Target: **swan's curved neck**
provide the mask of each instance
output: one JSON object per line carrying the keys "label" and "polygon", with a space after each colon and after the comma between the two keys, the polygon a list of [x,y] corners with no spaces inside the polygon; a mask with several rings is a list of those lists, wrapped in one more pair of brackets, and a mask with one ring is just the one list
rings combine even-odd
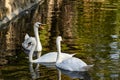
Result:
{"label": "swan's curved neck", "polygon": [[34,32],[36,40],[37,46],[36,47],[37,51],[42,51],[42,47],[39,36],[38,31],[38,29],[35,25],[34,27]]}
{"label": "swan's curved neck", "polygon": [[29,57],[29,62],[33,62],[34,61],[33,58],[33,54],[36,47],[36,44],[32,45],[32,46],[30,50]]}
{"label": "swan's curved neck", "polygon": [[59,59],[62,57],[60,57],[61,53],[61,43],[58,39],[56,42],[57,49],[57,53],[58,51],[57,56],[56,63],[59,63],[63,60]]}
{"label": "swan's curved neck", "polygon": [[61,72],[62,71],[58,70],[58,80],[61,80]]}
{"label": "swan's curved neck", "polygon": [[[36,61],[34,60],[33,59],[33,55],[36,47],[36,43],[35,46],[34,44],[30,50],[29,55],[29,62],[33,62],[32,63]],[[37,57],[39,58],[41,56],[41,52],[42,51],[38,52]],[[37,64],[37,67],[39,67],[39,64]],[[39,56],[39,54],[40,54],[40,55]]]}

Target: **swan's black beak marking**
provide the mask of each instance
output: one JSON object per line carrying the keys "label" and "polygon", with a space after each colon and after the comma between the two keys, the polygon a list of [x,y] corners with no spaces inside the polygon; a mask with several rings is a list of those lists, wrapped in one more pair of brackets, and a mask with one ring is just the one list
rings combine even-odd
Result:
{"label": "swan's black beak marking", "polygon": [[26,47],[27,49],[30,45],[31,47],[31,42],[29,42],[27,47]]}

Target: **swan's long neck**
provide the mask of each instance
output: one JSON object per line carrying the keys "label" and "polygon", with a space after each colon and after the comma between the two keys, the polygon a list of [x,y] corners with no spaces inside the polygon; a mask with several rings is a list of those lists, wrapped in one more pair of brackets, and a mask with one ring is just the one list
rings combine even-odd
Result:
{"label": "swan's long neck", "polygon": [[42,51],[42,47],[39,36],[38,31],[38,29],[35,25],[34,27],[34,32],[36,40],[37,46],[36,47],[37,51]]}
{"label": "swan's long neck", "polygon": [[56,63],[58,63],[62,62],[61,57],[61,42],[58,40],[56,40],[57,52],[58,52],[57,55]]}
{"label": "swan's long neck", "polygon": [[62,71],[58,70],[58,80],[61,80],[61,72]]}
{"label": "swan's long neck", "polygon": [[31,46],[33,47],[30,49],[29,58],[29,62],[33,62],[34,61],[33,58],[33,54],[36,47],[36,44]]}

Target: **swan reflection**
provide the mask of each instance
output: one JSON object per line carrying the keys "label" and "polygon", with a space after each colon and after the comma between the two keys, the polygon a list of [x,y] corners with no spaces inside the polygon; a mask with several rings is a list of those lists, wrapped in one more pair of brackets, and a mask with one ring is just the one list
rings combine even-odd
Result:
{"label": "swan reflection", "polygon": [[[39,78],[40,78],[40,65],[43,65],[48,68],[55,69],[56,69],[55,63],[31,63],[30,62],[29,67],[30,73],[33,80],[35,80]],[[33,64],[37,65],[34,67],[36,68],[34,68]]]}
{"label": "swan reflection", "polygon": [[[54,63],[52,64],[51,62],[50,64],[44,63],[45,64],[41,64],[48,68],[50,68],[56,70],[58,74],[58,80],[62,80],[62,75],[65,75],[71,79],[69,80],[73,79],[77,80],[75,79],[80,80],[82,80],[80,79],[85,80],[92,80],[91,77],[87,71],[69,71],[61,69],[56,67]],[[34,67],[32,62],[31,64],[30,62],[29,67],[32,79],[33,80],[40,79],[40,75],[41,77],[40,72],[40,67],[39,69],[40,65],[39,67],[40,64],[36,63],[38,64],[33,63],[37,66]],[[45,76],[44,74],[43,76]],[[51,75],[51,74],[50,73],[50,75]],[[57,75],[57,74],[56,73],[56,75]]]}
{"label": "swan reflection", "polygon": [[40,73],[38,72],[40,72],[39,68],[39,64],[36,64],[36,66],[34,70],[33,63],[31,63],[29,64],[29,68],[31,75],[32,79],[34,80],[40,78]]}
{"label": "swan reflection", "polygon": [[61,78],[61,74],[67,75],[68,76],[72,79],[77,79],[78,80],[78,79],[82,80],[80,79],[85,80],[92,80],[91,77],[87,71],[69,71],[57,68],[59,74],[58,75],[58,80],[63,80]]}

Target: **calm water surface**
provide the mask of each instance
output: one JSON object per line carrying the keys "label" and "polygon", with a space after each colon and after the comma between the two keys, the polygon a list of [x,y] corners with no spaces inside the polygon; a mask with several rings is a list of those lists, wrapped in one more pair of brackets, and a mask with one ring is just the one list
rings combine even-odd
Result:
{"label": "calm water surface", "polygon": [[[62,50],[63,52],[76,53],[76,57],[80,58],[86,62],[88,64],[94,64],[94,67],[89,70],[86,72],[70,72],[62,70],[60,70],[53,66],[48,66],[40,65],[38,69],[37,66],[37,64],[32,64],[28,63],[28,59],[24,58],[21,56],[23,58],[14,57],[18,60],[13,61],[13,63],[9,65],[3,66],[5,67],[0,67],[1,68],[0,75],[0,80],[30,80],[34,79],[39,80],[120,80],[120,36],[118,36],[120,33],[120,0],[94,0],[95,2],[83,2],[78,0],[77,4],[76,2],[78,13],[77,24],[76,24],[78,29],[74,33],[78,35],[77,39],[72,39],[73,43],[69,44],[70,45],[65,45],[65,41],[63,44],[62,42]],[[45,49],[43,53],[48,52],[50,52],[46,50]],[[21,54],[25,54],[23,53],[18,53]]]}

